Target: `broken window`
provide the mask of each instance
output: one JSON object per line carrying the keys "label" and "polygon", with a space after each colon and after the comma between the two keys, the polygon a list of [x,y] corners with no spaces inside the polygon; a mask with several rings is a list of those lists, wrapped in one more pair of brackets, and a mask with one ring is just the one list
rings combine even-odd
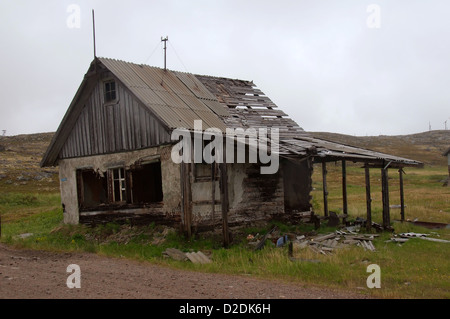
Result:
{"label": "broken window", "polygon": [[127,198],[126,180],[124,168],[116,168],[111,170],[112,180],[112,201],[115,202],[126,202]]}
{"label": "broken window", "polygon": [[147,203],[160,202],[163,200],[162,183],[161,167],[161,163],[159,162],[150,163],[142,165],[137,165],[130,171],[132,187],[132,202],[138,204],[143,204]]}
{"label": "broken window", "polygon": [[108,195],[107,179],[94,171],[93,169],[83,169],[81,170],[77,170],[77,177],[78,195],[79,203],[80,207],[85,208],[91,208],[106,204],[107,204],[108,200]]}
{"label": "broken window", "polygon": [[115,101],[117,97],[116,88],[116,84],[114,80],[110,80],[105,82],[104,83],[104,99],[105,103],[112,102],[114,102]]}
{"label": "broken window", "polygon": [[79,205],[81,209],[90,209],[104,207],[105,210],[108,205],[124,205],[133,206],[159,202],[163,200],[161,165],[159,160],[155,162],[134,165],[128,170],[123,167],[112,168],[107,170],[104,177],[92,169],[77,169],[77,184]]}

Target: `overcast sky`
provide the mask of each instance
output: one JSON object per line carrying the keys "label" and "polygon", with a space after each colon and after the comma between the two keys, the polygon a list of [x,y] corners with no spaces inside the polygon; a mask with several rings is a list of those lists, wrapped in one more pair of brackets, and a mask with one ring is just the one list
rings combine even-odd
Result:
{"label": "overcast sky", "polygon": [[0,129],[11,135],[56,131],[93,57],[92,24],[92,9],[95,9],[97,56],[163,67],[161,36],[169,36],[167,59],[169,69],[199,74],[251,80],[306,131],[325,131],[356,135],[391,135],[427,132],[430,123],[433,130],[450,126],[450,1],[364,0],[257,1],[243,0],[128,1],[0,0],[0,84],[2,100],[0,104]]}

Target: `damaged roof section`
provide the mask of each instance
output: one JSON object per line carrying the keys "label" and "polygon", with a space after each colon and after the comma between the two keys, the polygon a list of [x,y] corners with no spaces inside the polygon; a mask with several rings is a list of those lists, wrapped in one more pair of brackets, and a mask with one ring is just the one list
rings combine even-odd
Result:
{"label": "damaged roof section", "polygon": [[275,127],[279,129],[281,139],[292,137],[309,136],[304,130],[282,110],[278,109],[277,105],[250,81],[195,75],[209,91],[214,94],[217,100],[223,105],[228,108],[229,116],[222,118],[228,128],[273,128]]}
{"label": "damaged roof section", "polygon": [[[228,128],[279,128],[279,155],[289,157],[305,157],[310,156],[315,157],[322,161],[332,161],[346,159],[358,162],[369,162],[384,165],[388,163],[393,166],[421,166],[420,162],[387,154],[316,138],[306,132],[259,89],[250,81],[195,75],[210,92],[214,94],[221,104],[228,108],[229,116],[222,118]],[[268,140],[269,144],[274,141]]]}

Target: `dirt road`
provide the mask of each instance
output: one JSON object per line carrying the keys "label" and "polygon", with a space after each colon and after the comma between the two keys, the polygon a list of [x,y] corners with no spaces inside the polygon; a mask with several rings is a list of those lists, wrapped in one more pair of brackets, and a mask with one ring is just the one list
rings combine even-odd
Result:
{"label": "dirt road", "polygon": [[[362,295],[307,287],[298,284],[274,283],[273,281],[256,279],[251,277],[204,273],[172,269],[147,263],[115,258],[109,258],[87,253],[61,253],[14,249],[6,245],[0,244],[0,298],[21,299],[67,299],[71,298],[92,299],[116,298],[121,299],[264,299],[279,299],[283,298],[296,299],[325,298],[329,299],[354,298],[366,298]],[[80,280],[81,288],[68,288],[66,282],[71,273],[66,272],[69,264],[79,264],[81,275]]]}

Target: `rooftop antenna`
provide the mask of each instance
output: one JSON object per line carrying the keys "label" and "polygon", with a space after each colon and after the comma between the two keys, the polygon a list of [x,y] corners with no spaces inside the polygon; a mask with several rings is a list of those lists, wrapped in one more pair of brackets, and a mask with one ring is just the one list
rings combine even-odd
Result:
{"label": "rooftop antenna", "polygon": [[93,44],[94,56],[94,60],[96,57],[96,46],[95,29],[95,20],[94,9],[92,9],[92,14],[93,30]]}
{"label": "rooftop antenna", "polygon": [[166,53],[167,49],[166,44],[168,40],[168,36],[164,37],[166,38],[161,37],[161,41],[164,42],[164,70],[166,70]]}
{"label": "rooftop antenna", "polygon": [[445,130],[447,130],[447,120],[444,122],[445,126]]}
{"label": "rooftop antenna", "polygon": [[2,136],[6,136],[6,130],[2,130]]}

